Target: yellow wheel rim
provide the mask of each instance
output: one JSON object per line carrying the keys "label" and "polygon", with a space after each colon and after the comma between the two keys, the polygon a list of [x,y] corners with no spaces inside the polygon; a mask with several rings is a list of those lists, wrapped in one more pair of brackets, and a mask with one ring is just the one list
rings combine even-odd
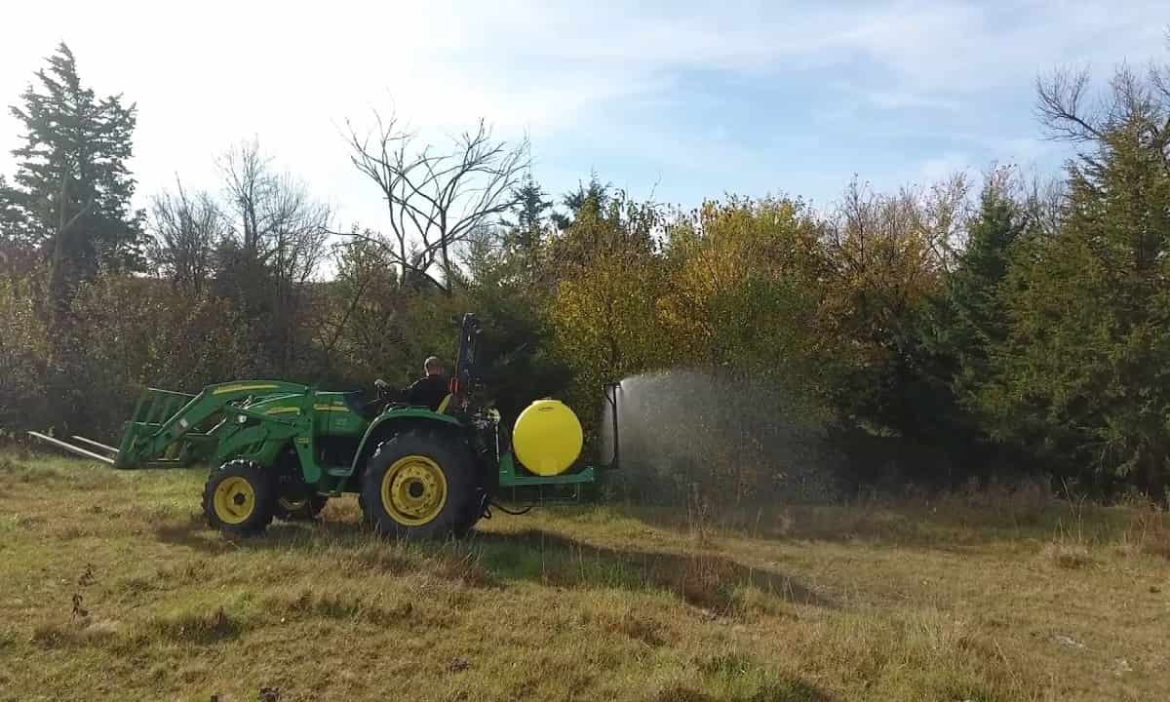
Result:
{"label": "yellow wheel rim", "polygon": [[411,455],[402,458],[392,464],[383,476],[381,488],[382,502],[387,513],[397,522],[406,526],[421,526],[434,520],[445,506],[447,495],[447,485],[444,473],[438,464],[428,457],[417,455]]}
{"label": "yellow wheel rim", "polygon": [[239,476],[231,476],[223,480],[217,485],[214,496],[213,504],[216,515],[224,523],[233,525],[243,523],[253,514],[256,506],[256,496],[254,487],[247,479]]}

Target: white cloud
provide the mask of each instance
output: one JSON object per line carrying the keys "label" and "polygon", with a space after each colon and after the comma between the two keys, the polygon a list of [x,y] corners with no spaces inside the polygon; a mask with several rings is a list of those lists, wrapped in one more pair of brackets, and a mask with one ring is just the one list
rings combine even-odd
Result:
{"label": "white cloud", "polygon": [[976,169],[972,157],[968,154],[960,152],[948,152],[926,160],[919,165],[916,185],[928,184],[943,180],[950,176],[960,172],[968,172]]}
{"label": "white cloud", "polygon": [[[726,2],[555,4],[532,0],[355,3],[159,2],[79,2],[23,3],[7,8],[0,32],[0,99],[11,104],[58,40],[66,40],[76,52],[84,78],[101,93],[123,92],[140,106],[135,168],[143,195],[169,184],[177,172],[197,187],[215,183],[213,156],[234,141],[253,135],[341,210],[343,220],[379,221],[378,197],[351,171],[339,129],[346,116],[358,120],[393,100],[401,114],[429,136],[457,129],[484,115],[507,138],[531,134],[538,164],[548,144],[601,142],[669,178],[674,168],[702,177],[695,164],[724,157],[727,166],[712,168],[711,194],[722,190],[715,177],[733,167],[767,176],[753,148],[768,142],[771,114],[759,114],[758,134],[735,129],[732,139],[706,138],[725,126],[683,135],[655,98],[670,96],[685,106],[687,72],[746,77],[737,91],[817,75],[844,85],[870,107],[910,114],[941,110],[957,114],[985,109],[998,90],[1027,94],[1036,73],[1061,63],[1091,62],[1103,70],[1124,57],[1140,62],[1160,52],[1166,19],[1162,3],[998,3],[901,1],[884,4]],[[6,114],[0,117],[0,172],[8,172],[17,124]],[[547,173],[588,172],[591,161],[541,165]],[[1029,151],[1019,133],[1000,138],[1010,150]],[[809,169],[809,165],[777,162],[772,180],[783,180],[784,168]],[[621,107],[633,103],[643,119],[621,121]],[[870,129],[863,111],[852,116],[857,133]],[[952,147],[931,162],[954,161]],[[815,134],[822,124],[789,125]],[[894,165],[904,173],[921,161]],[[992,137],[975,135],[985,149]],[[620,182],[627,174],[602,174]]]}

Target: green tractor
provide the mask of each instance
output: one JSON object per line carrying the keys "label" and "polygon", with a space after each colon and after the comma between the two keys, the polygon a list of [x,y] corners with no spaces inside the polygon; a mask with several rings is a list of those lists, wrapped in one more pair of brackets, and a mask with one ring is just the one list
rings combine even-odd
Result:
{"label": "green tractor", "polygon": [[[229,534],[250,535],[263,531],[274,519],[314,519],[330,497],[357,493],[365,520],[381,534],[404,538],[429,538],[465,535],[499,497],[567,490],[576,493],[596,480],[598,468],[579,462],[583,444],[582,427],[572,410],[556,400],[536,400],[520,414],[511,433],[501,422],[499,412],[476,401],[482,388],[479,365],[479,322],[473,313],[463,316],[458,355],[448,394],[437,410],[400,403],[380,389],[376,400],[363,402],[359,392],[320,392],[309,386],[280,381],[250,380],[210,385],[195,396],[150,388],[143,394],[118,448],[76,436],[77,444],[34,434],[63,448],[124,468],[181,466],[204,460],[213,466],[204,488],[202,506],[209,523]],[[615,430],[619,385],[606,388]]]}

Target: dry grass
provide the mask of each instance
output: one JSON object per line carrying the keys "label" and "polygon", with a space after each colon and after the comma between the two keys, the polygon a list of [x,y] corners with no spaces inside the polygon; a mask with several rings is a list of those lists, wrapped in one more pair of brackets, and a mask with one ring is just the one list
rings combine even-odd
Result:
{"label": "dry grass", "polygon": [[407,545],[379,541],[360,527],[356,504],[347,498],[328,505],[323,525],[276,525],[262,538],[230,542],[204,527],[197,510],[202,471],[119,472],[83,462],[0,455],[0,700],[314,700],[318,699],[772,701],[873,700],[1141,700],[1170,698],[1170,662],[1165,633],[1170,602],[1170,525],[1164,513],[1145,508],[1103,508],[1059,503],[1040,493],[964,494],[942,500],[754,510],[715,521],[708,510],[549,509],[523,517],[497,516],[462,543]]}
{"label": "dry grass", "polygon": [[1093,556],[1090,547],[1081,543],[1066,543],[1055,541],[1044,547],[1042,554],[1056,565],[1062,568],[1073,569],[1085,568],[1096,564],[1096,560]]}

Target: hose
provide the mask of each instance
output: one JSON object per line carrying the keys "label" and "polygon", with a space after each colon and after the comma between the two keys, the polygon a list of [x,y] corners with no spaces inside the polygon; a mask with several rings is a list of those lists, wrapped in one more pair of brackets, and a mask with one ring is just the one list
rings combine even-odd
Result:
{"label": "hose", "polygon": [[532,510],[535,505],[531,504],[519,510],[511,510],[495,502],[490,502],[488,507],[485,511],[485,517],[490,519],[491,513],[491,507],[494,507],[506,514],[514,516],[518,516],[526,514]]}

